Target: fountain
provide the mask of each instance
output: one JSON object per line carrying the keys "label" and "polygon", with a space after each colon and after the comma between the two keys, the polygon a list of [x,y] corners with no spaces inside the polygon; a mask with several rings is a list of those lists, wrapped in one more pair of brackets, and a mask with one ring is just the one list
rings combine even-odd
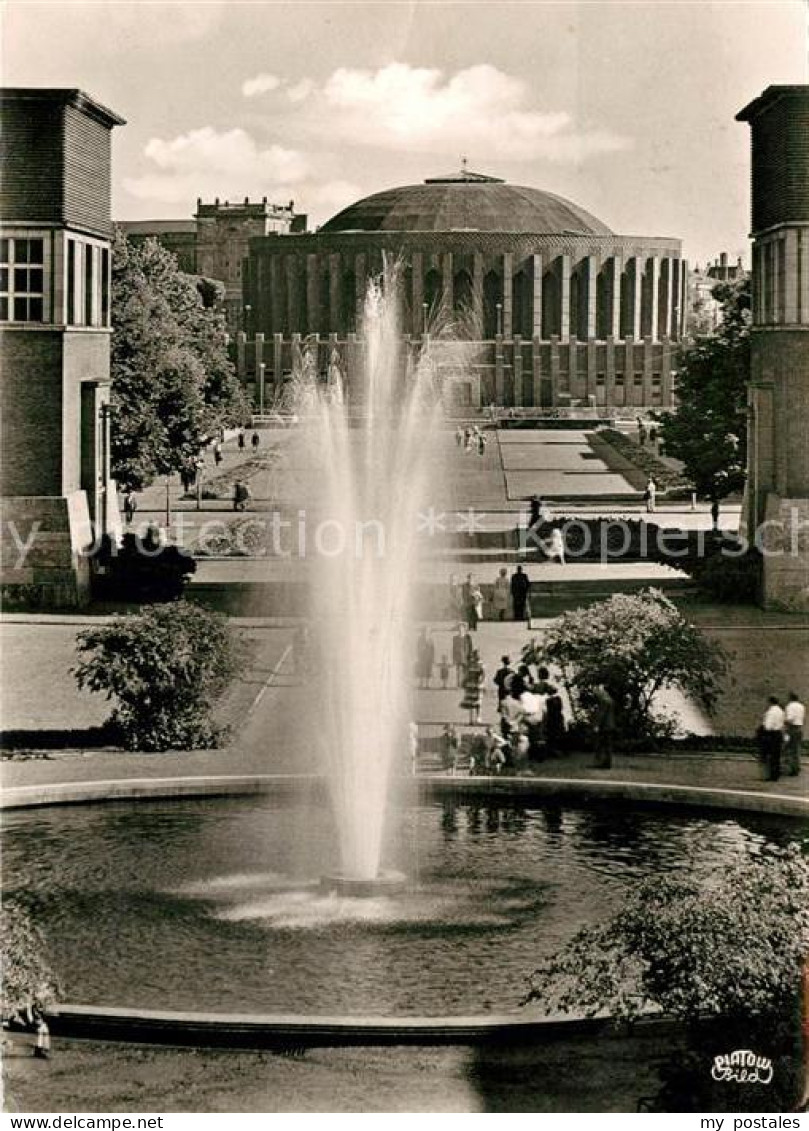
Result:
{"label": "fountain", "polygon": [[313,509],[316,521],[314,562],[310,563],[309,614],[318,693],[312,702],[311,734],[321,753],[338,830],[339,868],[323,879],[323,889],[364,896],[402,888],[404,876],[381,869],[385,825],[393,780],[407,766],[413,658],[413,625],[416,615],[418,513],[427,509],[433,441],[442,412],[435,368],[426,352],[404,371],[398,333],[396,270],[388,268],[381,279],[370,282],[364,305],[365,362],[347,390],[334,355],[326,383],[320,382],[311,354],[303,353],[296,380],[301,423],[302,464],[310,469],[306,520]]}

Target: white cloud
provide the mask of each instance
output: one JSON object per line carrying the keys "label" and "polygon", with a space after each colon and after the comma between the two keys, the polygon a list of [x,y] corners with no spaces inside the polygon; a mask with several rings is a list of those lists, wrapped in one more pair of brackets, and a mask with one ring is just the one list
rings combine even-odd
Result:
{"label": "white cloud", "polygon": [[267,73],[262,73],[252,78],[245,80],[242,85],[242,93],[244,97],[249,98],[278,89],[281,84],[281,80],[278,76]]}
{"label": "white cloud", "polygon": [[145,145],[144,156],[152,167],[140,177],[124,179],[125,190],[135,197],[169,203],[193,202],[199,195],[206,199],[216,197],[239,199],[247,195],[266,195],[285,200],[294,185],[300,184],[308,174],[308,161],[299,151],[274,144],[262,149],[245,130],[238,128],[221,132],[208,125],[168,140],[153,138]]}
{"label": "white cloud", "polygon": [[479,64],[446,76],[441,70],[393,63],[376,70],[339,68],[308,98],[309,128],[315,133],[344,142],[389,149],[407,147],[410,152],[440,153],[446,156],[469,152],[481,155],[480,161],[491,159],[531,160],[541,157],[560,161],[581,160],[592,154],[627,148],[629,140],[604,130],[589,130],[576,125],[567,111],[542,108],[534,104],[527,84],[489,64]]}

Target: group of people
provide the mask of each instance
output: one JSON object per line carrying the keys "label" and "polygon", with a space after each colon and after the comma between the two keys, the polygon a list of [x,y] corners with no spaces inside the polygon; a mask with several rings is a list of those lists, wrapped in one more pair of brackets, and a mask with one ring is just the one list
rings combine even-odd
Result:
{"label": "group of people", "polygon": [[781,775],[794,776],[800,772],[805,714],[805,707],[796,692],[791,692],[784,707],[776,695],[771,696],[757,735],[760,756],[766,780],[777,781]]}
{"label": "group of people", "polygon": [[[492,615],[495,620],[506,621],[510,605],[514,621],[523,621],[530,614],[529,601],[531,581],[519,564],[509,579],[507,568],[501,567],[492,586],[491,599]],[[456,574],[450,576],[449,589],[450,606],[453,619],[461,620],[469,631],[474,632],[484,617],[485,598],[482,589],[472,574],[468,574],[464,582],[460,583]]]}
{"label": "group of people", "polygon": [[487,438],[484,432],[476,425],[464,428],[459,426],[455,431],[456,446],[463,449],[464,453],[468,454],[475,450],[481,457],[485,455],[487,444]]}
{"label": "group of people", "polygon": [[[498,700],[499,726],[487,725],[482,735],[473,737],[468,764],[470,774],[500,774],[509,769],[518,768],[530,759],[541,760],[559,753],[564,739],[565,725],[562,700],[556,687],[550,683],[548,669],[540,666],[534,678],[528,665],[513,666],[508,656],[503,656],[500,667],[493,678]],[[479,726],[481,698],[486,680],[485,669],[476,650],[472,647],[463,675],[464,698],[461,705],[470,712],[469,724]],[[460,744],[457,728],[448,722],[444,727],[441,738],[441,752],[443,769],[454,773],[459,766]],[[470,639],[461,632],[460,639]]]}

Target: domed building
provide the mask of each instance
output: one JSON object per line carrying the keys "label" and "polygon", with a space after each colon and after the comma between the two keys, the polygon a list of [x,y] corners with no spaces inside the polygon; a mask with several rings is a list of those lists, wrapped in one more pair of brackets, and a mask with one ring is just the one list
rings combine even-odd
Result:
{"label": "domed building", "polygon": [[240,369],[256,384],[261,403],[270,398],[269,383],[280,381],[291,366],[291,338],[318,335],[324,351],[356,347],[361,304],[369,277],[381,274],[386,256],[399,261],[402,278],[402,334],[412,340],[446,327],[480,343],[466,386],[458,389],[459,400],[472,406],[488,403],[519,407],[574,405],[652,406],[670,404],[673,353],[684,323],[686,269],[677,238],[619,235],[576,203],[540,189],[519,186],[463,169],[460,173],[373,194],[347,207],[314,232],[252,239],[245,274],[245,335],[238,335]]}

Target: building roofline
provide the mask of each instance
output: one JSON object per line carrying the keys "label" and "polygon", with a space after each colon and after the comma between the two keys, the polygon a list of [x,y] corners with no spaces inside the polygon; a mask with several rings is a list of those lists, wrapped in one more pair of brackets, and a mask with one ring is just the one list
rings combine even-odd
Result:
{"label": "building roofline", "polygon": [[48,102],[72,106],[110,128],[126,124],[126,120],[78,88],[10,87],[1,87],[0,92],[0,106],[14,102]]}
{"label": "building roofline", "polygon": [[809,84],[793,84],[791,85],[770,85],[759,95],[738,112],[735,116],[735,121],[750,122],[784,98],[798,97],[809,101]]}

